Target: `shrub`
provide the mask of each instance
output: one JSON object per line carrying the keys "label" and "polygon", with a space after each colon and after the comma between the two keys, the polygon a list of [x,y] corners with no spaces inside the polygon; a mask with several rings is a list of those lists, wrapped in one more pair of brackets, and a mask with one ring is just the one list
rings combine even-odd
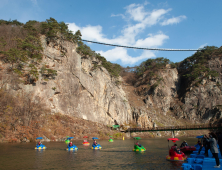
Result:
{"label": "shrub", "polygon": [[[27,83],[33,83],[37,80],[39,76],[37,66],[42,59],[42,51],[43,49],[41,45],[39,34],[41,32],[40,23],[34,20],[30,20],[25,24],[21,24],[15,20],[11,21],[5,21],[1,20],[0,23],[0,53],[3,54],[1,58],[4,62],[10,63],[12,70],[20,75],[27,75]],[[54,27],[56,27],[56,21],[51,18],[48,20],[48,31],[46,34],[51,36],[55,31]],[[48,77],[53,77],[57,75],[56,71],[48,68],[47,73]],[[25,65],[28,65],[30,68],[28,72],[23,69]]]}
{"label": "shrub", "polygon": [[[179,63],[179,65],[178,69],[180,74],[184,74],[183,76],[187,78],[189,82],[190,81],[195,81],[198,77],[202,76],[202,78],[211,76],[212,77],[218,77],[219,75],[219,73],[217,71],[213,70],[210,69],[208,65],[208,61],[213,58],[213,54],[216,50],[217,53],[219,50],[217,50],[218,48],[214,46],[207,46],[203,48],[203,50],[197,52],[190,57],[186,58],[186,59]],[[196,83],[197,85],[199,84],[197,83]]]}

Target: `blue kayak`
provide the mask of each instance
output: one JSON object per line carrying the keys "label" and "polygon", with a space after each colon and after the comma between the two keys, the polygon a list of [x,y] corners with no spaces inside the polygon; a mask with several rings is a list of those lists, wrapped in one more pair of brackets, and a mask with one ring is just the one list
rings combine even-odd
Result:
{"label": "blue kayak", "polygon": [[100,144],[94,145],[93,143],[92,148],[93,149],[97,150],[102,149],[102,148]]}
{"label": "blue kayak", "polygon": [[74,146],[68,146],[66,150],[69,151],[73,151],[78,150],[77,146],[73,145]]}
{"label": "blue kayak", "polygon": [[41,144],[39,145],[37,144],[35,148],[36,149],[46,149],[45,145]]}

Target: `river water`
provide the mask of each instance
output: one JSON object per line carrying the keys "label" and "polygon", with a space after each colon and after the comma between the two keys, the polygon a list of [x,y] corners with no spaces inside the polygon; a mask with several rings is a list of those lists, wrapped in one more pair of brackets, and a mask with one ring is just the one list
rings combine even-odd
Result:
{"label": "river water", "polygon": [[[73,140],[73,143],[78,147],[78,151],[66,151],[66,144],[63,142],[43,142],[44,145],[46,145],[47,149],[41,151],[35,150],[35,143],[26,143],[12,144],[7,143],[0,144],[0,170],[15,170],[20,169],[24,170],[29,169],[37,169],[46,170],[51,169],[55,170],[60,169],[99,169],[103,170],[124,169],[142,169],[157,170],[161,169],[170,170],[177,170],[181,169],[182,162],[175,162],[167,161],[166,157],[168,154],[168,145],[167,138],[158,138],[154,139],[142,139],[138,141],[142,144],[147,150],[147,151],[141,153],[132,151],[134,144],[134,139],[116,140],[112,143],[108,142],[108,140],[96,140],[103,147],[102,150],[92,150],[91,145],[87,147],[82,145],[82,141],[77,141]],[[186,140],[189,145],[194,145],[198,140],[194,138],[180,138],[180,141],[176,144],[181,145],[182,140]],[[174,145],[170,140],[170,146]],[[88,141],[92,144],[92,139]]]}

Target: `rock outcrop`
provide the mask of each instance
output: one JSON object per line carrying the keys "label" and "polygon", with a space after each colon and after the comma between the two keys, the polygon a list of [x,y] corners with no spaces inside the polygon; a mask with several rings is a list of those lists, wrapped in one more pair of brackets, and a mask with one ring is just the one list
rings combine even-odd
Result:
{"label": "rock outcrop", "polygon": [[135,82],[134,87],[134,91],[137,96],[138,100],[142,99],[144,103],[142,106],[136,106],[135,102],[131,102],[132,110],[133,117],[139,126],[144,127],[163,126],[175,125],[176,123],[180,123],[180,120],[185,121],[189,124],[198,123],[207,123],[220,122],[222,115],[222,80],[221,82],[222,60],[218,57],[212,57],[208,62],[209,64],[209,68],[218,72],[220,76],[216,77],[207,76],[203,74],[199,76],[196,80],[184,82],[184,74],[179,74],[177,68],[169,68],[169,66],[163,69],[159,69],[152,78],[147,81],[147,73],[146,72]]}
{"label": "rock outcrop", "polygon": [[[57,76],[54,78],[44,78],[42,75],[35,84],[25,85],[20,85],[23,90],[34,95],[34,97],[40,97],[50,108],[52,114],[59,113],[81,118],[109,125],[118,124],[122,124],[132,119],[131,110],[130,106],[124,92],[121,87],[121,85],[116,84],[116,81],[122,81],[111,77],[107,70],[101,66],[94,68],[94,64],[100,65],[100,61],[96,58],[82,57],[76,51],[76,44],[58,39],[54,42],[47,42],[46,37],[41,35],[41,40],[43,48],[43,56],[42,66],[46,62],[48,67],[57,70]],[[39,69],[42,67],[40,64]]]}
{"label": "rock outcrop", "polygon": [[[144,72],[136,82],[129,92],[126,88],[122,88],[121,82],[125,81],[120,77],[114,77],[102,66],[101,62],[98,58],[91,56],[81,56],[76,52],[77,44],[59,38],[53,41],[48,41],[44,34],[40,37],[43,49],[43,59],[41,64],[37,65],[38,71],[41,74],[36,82],[31,84],[16,84],[16,87],[10,88],[13,86],[8,84],[7,89],[11,88],[15,93],[25,92],[33,95],[33,99],[37,98],[43,100],[45,104],[50,110],[51,114],[58,113],[108,125],[118,124],[121,125],[136,122],[136,126],[145,127],[150,127],[174,125],[178,123],[178,119],[187,120],[191,122],[214,122],[222,118],[221,112],[222,100],[222,91],[221,70],[222,62],[220,58],[215,57],[208,61],[210,69],[216,70],[220,75],[217,79],[209,76],[199,75],[201,81],[198,85],[194,80],[190,83],[184,83],[183,74],[179,74],[177,68],[172,68],[168,65],[162,69],[157,69],[153,72],[154,76],[150,76],[151,72]],[[51,68],[57,71],[57,76],[45,76],[41,71],[42,67]],[[130,99],[132,92],[136,97],[134,101]]]}

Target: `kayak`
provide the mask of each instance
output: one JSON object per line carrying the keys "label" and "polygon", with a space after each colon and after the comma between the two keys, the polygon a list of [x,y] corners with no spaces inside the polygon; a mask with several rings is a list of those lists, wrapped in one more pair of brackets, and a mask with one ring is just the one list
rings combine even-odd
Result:
{"label": "kayak", "polygon": [[112,142],[113,142],[113,139],[110,139],[107,141]]}
{"label": "kayak", "polygon": [[141,145],[142,146],[134,145],[134,147],[133,151],[146,151],[146,149]]}
{"label": "kayak", "polygon": [[73,145],[74,146],[68,146],[66,150],[69,151],[71,150],[72,151],[78,150],[77,146]]}
{"label": "kayak", "polygon": [[183,161],[187,160],[187,156],[182,152],[180,154],[178,153],[174,150],[175,146],[174,147],[173,145],[169,151],[169,155],[166,156],[166,159],[170,161]]}
{"label": "kayak", "polygon": [[101,145],[100,144],[94,145],[93,143],[92,148],[92,149],[97,150],[102,149]]}
{"label": "kayak", "polygon": [[86,142],[81,143],[85,146],[89,146],[90,144],[90,143],[86,141]]}
{"label": "kayak", "polygon": [[46,149],[45,145],[41,144],[39,145],[37,144],[35,148],[36,149]]}
{"label": "kayak", "polygon": [[196,151],[196,147],[194,146],[186,146],[179,149],[181,150],[181,151],[185,153],[185,152],[189,152]]}

